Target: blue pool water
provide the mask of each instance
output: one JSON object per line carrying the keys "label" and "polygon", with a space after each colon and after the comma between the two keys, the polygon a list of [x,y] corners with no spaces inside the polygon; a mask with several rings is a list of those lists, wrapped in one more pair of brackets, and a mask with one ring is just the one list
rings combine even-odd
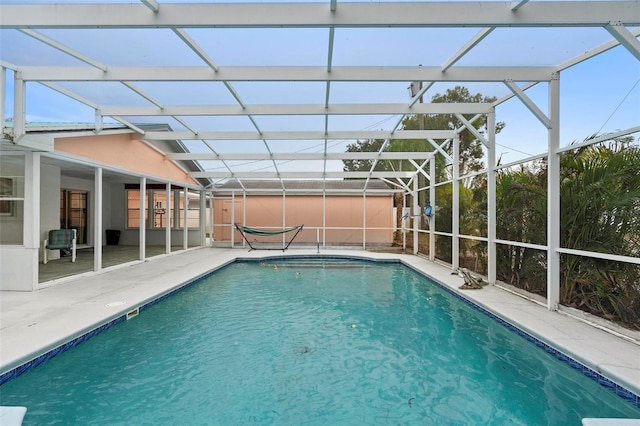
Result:
{"label": "blue pool water", "polygon": [[582,417],[640,417],[640,410],[475,309],[470,308],[445,290],[402,265],[344,261],[280,260],[268,264],[235,263],[142,312],[138,317],[118,325],[5,384],[0,387],[0,405],[27,405],[25,425],[56,424],[209,424],[232,425],[259,424],[296,425],[446,424],[579,425]]}

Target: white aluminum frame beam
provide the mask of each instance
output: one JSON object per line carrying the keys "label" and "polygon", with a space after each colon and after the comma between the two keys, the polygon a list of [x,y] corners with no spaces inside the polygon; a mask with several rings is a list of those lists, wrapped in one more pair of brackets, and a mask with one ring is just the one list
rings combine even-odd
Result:
{"label": "white aluminum frame beam", "polygon": [[152,97],[140,89],[136,87],[132,84],[128,82],[124,81],[120,82],[126,87],[145,99],[157,107],[161,109],[165,108],[162,104],[157,101]]}
{"label": "white aluminum frame beam", "polygon": [[[14,74],[14,114],[12,134],[12,143],[18,143],[25,134],[26,118],[26,83],[22,78],[20,71],[15,71]],[[4,127],[4,116],[2,119]]]}
{"label": "white aluminum frame beam", "polygon": [[557,311],[560,303],[560,293],[561,271],[559,247],[561,243],[560,234],[560,208],[561,204],[560,195],[560,155],[558,151],[560,147],[560,76],[550,83],[548,90],[549,96],[549,108],[552,126],[548,128],[548,155],[547,162],[548,166],[547,179],[547,293],[547,310]]}
{"label": "white aluminum frame beam", "polygon": [[119,122],[127,127],[143,136],[145,135],[145,131],[141,129],[135,125],[120,117],[116,116],[112,116],[113,119]]}
{"label": "white aluminum frame beam", "polygon": [[[556,67],[557,71],[559,72],[572,67],[589,59],[616,47],[620,45],[619,40],[611,40],[584,53],[564,62]],[[495,101],[492,105],[497,106],[516,96],[512,93],[511,93]],[[537,85],[540,82],[531,82],[519,88],[523,91],[525,91]],[[640,36],[640,27],[630,31],[632,36],[636,37]]]}
{"label": "white aluminum frame beam", "polygon": [[[484,135],[477,129],[476,129],[474,125],[461,114],[456,112],[456,117],[463,123],[463,127],[467,129],[486,147],[488,146],[488,142]],[[473,119],[470,121],[474,121]]]}
{"label": "white aluminum frame beam", "polygon": [[414,176],[416,172],[391,172],[387,171],[363,172],[282,172],[278,173],[274,172],[236,172],[232,173],[226,172],[205,172],[191,172],[190,176],[194,178],[206,178],[221,179],[225,178],[244,179],[332,179],[355,178],[364,179],[369,178],[410,178]]}
{"label": "white aluminum frame beam", "polygon": [[147,190],[146,186],[147,180],[143,175],[140,179],[139,184],[140,204],[138,209],[139,219],[139,227],[138,231],[139,239],[138,243],[139,245],[139,260],[144,261],[146,257],[146,233],[147,219],[145,214],[147,207]]}
{"label": "white aluminum frame beam", "polygon": [[617,138],[627,136],[636,133],[640,132],[640,126],[635,126],[628,129],[622,130],[615,132],[603,134],[597,137],[588,139],[582,142],[569,145],[558,149],[558,153],[561,153],[574,150],[595,144],[605,141],[613,140]]}
{"label": "white aluminum frame beam", "polygon": [[104,72],[105,72],[109,69],[106,65],[92,59],[83,54],[60,43],[44,35],[30,29],[20,29],[19,31],[44,43],[58,50],[92,66]]}
{"label": "white aluminum frame beam", "polygon": [[77,94],[62,87],[54,83],[46,82],[40,82],[42,85],[60,93],[72,99],[92,108],[96,110],[99,108],[99,105],[78,95]]}
{"label": "white aluminum frame beam", "polygon": [[0,66],[0,138],[3,137],[5,122],[4,120],[6,107],[6,86],[7,88],[6,79],[6,69],[4,66]]}
{"label": "white aluminum frame beam", "polygon": [[145,140],[166,140],[170,139],[189,140],[300,140],[348,140],[371,139],[409,139],[413,140],[428,139],[447,139],[455,137],[455,132],[447,130],[412,130],[392,133],[385,131],[338,131],[326,133],[322,131],[268,131],[261,133],[250,131],[210,131],[195,133],[184,131],[155,132],[151,130],[145,134]]}
{"label": "white aluminum frame beam", "polygon": [[497,215],[497,203],[496,190],[497,186],[496,159],[496,116],[494,112],[487,115],[487,136],[488,140],[487,161],[487,263],[487,274],[488,282],[492,284],[496,284],[497,274],[497,262],[496,258],[497,250],[496,242],[497,234],[497,227],[496,223]]}
{"label": "white aluminum frame beam", "polygon": [[505,84],[513,93],[534,115],[547,129],[551,129],[552,123],[548,116],[541,111],[537,106],[520,88],[515,82],[511,81],[505,81]]}
{"label": "white aluminum frame beam", "polygon": [[632,54],[636,59],[640,60],[640,41],[636,39],[633,33],[626,28],[621,22],[612,22],[604,27],[604,28]]}
{"label": "white aluminum frame beam", "polygon": [[490,103],[424,103],[410,107],[402,103],[393,104],[389,103],[370,104],[359,103],[357,104],[334,104],[327,106],[320,104],[293,104],[249,105],[245,106],[229,105],[165,106],[161,108],[153,106],[102,106],[98,112],[104,116],[232,116],[249,115],[253,116],[270,115],[386,115],[407,114],[453,114],[457,113],[478,114],[491,112],[492,107]]}
{"label": "white aluminum frame beam", "polygon": [[459,231],[460,225],[460,204],[459,200],[460,196],[460,140],[457,136],[453,142],[453,154],[452,175],[452,247],[452,270],[457,271],[459,267],[460,251]]}
{"label": "white aluminum frame beam", "polygon": [[220,68],[217,72],[206,66],[109,67],[107,71],[85,66],[25,66],[18,68],[22,71],[24,79],[28,81],[197,81],[214,82],[245,81],[261,82],[272,81],[324,82],[328,81],[339,82],[396,82],[419,81],[448,82],[501,82],[509,79],[517,81],[550,81],[557,67],[547,66],[497,66],[475,67],[452,67],[443,74],[441,66],[430,67],[406,66],[376,67],[348,66],[332,67],[330,72],[326,67],[306,66],[240,66]]}
{"label": "white aluminum frame beam", "polygon": [[323,153],[319,152],[317,153],[275,153],[271,154],[247,153],[231,153],[227,154],[207,153],[172,153],[166,154],[167,158],[174,161],[181,160],[201,161],[206,160],[235,161],[271,160],[271,159],[279,161],[298,160],[308,161],[315,160],[319,161],[328,160],[365,160],[369,159],[390,160],[428,160],[434,155],[433,152],[352,152]]}
{"label": "white aluminum frame beam", "polygon": [[171,183],[166,183],[165,188],[166,206],[167,206],[165,210],[166,214],[165,231],[165,254],[170,254],[171,250],[172,224],[174,220],[172,216],[171,211],[173,210],[172,187]]}
{"label": "white aluminum frame beam", "polygon": [[102,270],[103,250],[102,246],[103,240],[103,205],[104,201],[103,182],[103,169],[97,166],[94,170],[94,189],[93,200],[92,200],[94,209],[93,213],[94,217],[93,230],[94,262],[93,269],[95,272]]}
{"label": "white aluminum frame beam", "polygon": [[219,72],[219,67],[199,45],[182,29],[174,28],[173,32],[197,55],[212,69],[216,72]]}
{"label": "white aluminum frame beam", "polygon": [[528,0],[520,0],[518,1],[512,1],[511,5],[512,5],[511,9],[512,11],[516,11],[522,7],[524,5],[530,1]]}
{"label": "white aluminum frame beam", "polygon": [[361,3],[342,3],[339,10],[332,11],[323,3],[227,4],[179,4],[163,3],[156,13],[150,14],[147,6],[142,4],[3,4],[0,8],[0,28],[139,28],[148,26],[158,28],[182,28],[313,27],[496,27],[561,26],[604,26],[610,21],[619,21],[631,26],[640,24],[640,11],[637,6],[637,1],[570,1],[529,2],[526,7],[514,13],[512,2],[452,2],[395,3],[391,2]]}
{"label": "white aluminum frame beam", "polygon": [[444,72],[451,68],[452,66],[479,43],[495,29],[494,27],[489,27],[483,29],[478,33],[457,52],[449,59],[442,65],[442,72]]}
{"label": "white aluminum frame beam", "polygon": [[158,13],[160,7],[156,0],[140,0],[143,4],[155,13]]}

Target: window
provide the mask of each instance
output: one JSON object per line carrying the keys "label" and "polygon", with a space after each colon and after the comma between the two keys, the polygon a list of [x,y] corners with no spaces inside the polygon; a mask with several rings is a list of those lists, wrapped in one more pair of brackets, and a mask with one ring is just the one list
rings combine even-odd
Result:
{"label": "window", "polygon": [[[127,196],[127,228],[139,228],[140,224],[140,190],[126,190]],[[145,218],[146,216],[146,210],[145,212]]]}
{"label": "window", "polygon": [[[167,201],[166,189],[154,189],[150,187],[147,191],[147,198],[144,203],[145,211],[146,227],[149,229],[166,229],[168,212],[170,213],[171,229],[182,229],[184,226],[184,191],[180,189],[173,189],[171,194],[170,205]],[[140,210],[141,202],[139,189],[126,189],[127,203],[127,211],[126,228],[139,228],[140,224]],[[200,210],[200,194],[197,192],[188,192],[187,213],[187,224],[189,229],[195,229],[199,228]],[[149,212],[151,212],[151,220],[149,220]],[[127,185],[130,187],[135,185]]]}
{"label": "window", "polygon": [[[199,228],[200,210],[200,194],[195,192],[191,192],[187,191],[187,224],[189,229]],[[185,203],[184,196],[184,192],[180,191],[176,198],[179,200],[179,214],[173,216],[179,218],[179,226],[181,229],[184,225],[184,209]]]}
{"label": "window", "polygon": [[15,205],[15,200],[12,199],[16,196],[16,179],[11,177],[0,177],[0,216],[15,216],[16,212]]}
{"label": "window", "polygon": [[24,202],[25,180],[24,176],[25,166],[25,159],[24,155],[16,155],[4,154],[0,156],[0,170],[2,174],[0,177],[0,244],[16,245],[23,244],[24,218]]}

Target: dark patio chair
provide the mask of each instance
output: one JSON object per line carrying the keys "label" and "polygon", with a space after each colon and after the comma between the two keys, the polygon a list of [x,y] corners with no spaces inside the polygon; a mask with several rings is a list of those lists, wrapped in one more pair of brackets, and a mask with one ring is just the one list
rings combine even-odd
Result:
{"label": "dark patio chair", "polygon": [[56,230],[50,230],[48,234],[48,239],[44,240],[44,250],[43,263],[47,264],[47,250],[70,250],[72,254],[72,262],[75,262],[76,258],[76,229],[58,229]]}

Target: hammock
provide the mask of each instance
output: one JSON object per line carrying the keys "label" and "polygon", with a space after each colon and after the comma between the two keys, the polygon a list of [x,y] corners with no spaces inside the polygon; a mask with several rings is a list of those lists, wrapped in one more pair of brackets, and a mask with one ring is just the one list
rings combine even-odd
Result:
{"label": "hammock", "polygon": [[253,247],[251,243],[246,236],[246,234],[260,236],[274,236],[283,234],[297,230],[289,242],[287,242],[285,247],[281,249],[271,248],[263,248],[263,250],[282,250],[283,252],[288,249],[289,245],[291,244],[298,234],[303,228],[304,225],[300,225],[281,229],[282,230],[265,230],[234,224],[236,228],[241,234],[244,239],[250,247],[249,251],[253,250],[257,250],[257,248]]}

